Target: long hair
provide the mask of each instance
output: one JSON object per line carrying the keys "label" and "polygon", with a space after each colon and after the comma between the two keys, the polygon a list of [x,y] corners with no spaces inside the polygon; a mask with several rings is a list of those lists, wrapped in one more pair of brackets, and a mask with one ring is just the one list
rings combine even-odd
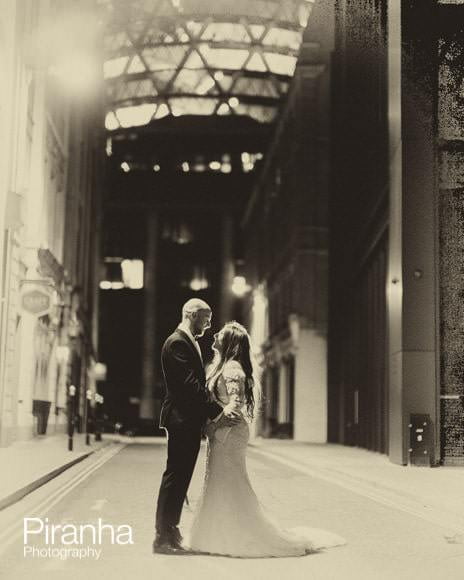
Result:
{"label": "long hair", "polygon": [[237,322],[233,321],[225,324],[219,333],[218,337],[220,344],[220,349],[215,351],[215,355],[208,373],[207,382],[209,390],[215,394],[218,398],[217,387],[218,380],[226,363],[233,360],[240,363],[245,373],[245,398],[247,415],[250,420],[254,419],[256,404],[260,402],[260,387],[259,374],[251,352],[250,339],[245,327]]}

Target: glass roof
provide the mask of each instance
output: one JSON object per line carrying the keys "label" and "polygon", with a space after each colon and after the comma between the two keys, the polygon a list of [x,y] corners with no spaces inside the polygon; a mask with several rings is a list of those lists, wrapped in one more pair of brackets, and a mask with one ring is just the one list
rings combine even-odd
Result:
{"label": "glass roof", "polygon": [[309,18],[313,0],[100,0],[105,20],[105,54],[104,73],[106,82],[107,104],[106,128],[110,131],[144,125],[167,116],[196,115],[245,115],[263,123],[273,122],[280,102],[287,91],[289,81],[294,72],[304,30]]}

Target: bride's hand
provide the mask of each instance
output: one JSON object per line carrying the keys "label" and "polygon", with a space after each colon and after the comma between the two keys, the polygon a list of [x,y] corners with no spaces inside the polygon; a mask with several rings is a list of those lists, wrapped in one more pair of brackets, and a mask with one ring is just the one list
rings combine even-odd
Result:
{"label": "bride's hand", "polygon": [[223,411],[224,415],[228,417],[237,416],[240,414],[240,409],[236,401],[235,400],[231,400],[223,409]]}
{"label": "bride's hand", "polygon": [[231,401],[224,407],[223,412],[224,416],[230,421],[233,423],[231,424],[236,424],[240,422],[241,418],[241,414],[237,404],[235,401]]}

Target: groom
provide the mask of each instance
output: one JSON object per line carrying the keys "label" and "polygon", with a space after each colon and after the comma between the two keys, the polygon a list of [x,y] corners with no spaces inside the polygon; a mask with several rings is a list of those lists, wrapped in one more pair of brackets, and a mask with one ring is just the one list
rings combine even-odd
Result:
{"label": "groom", "polygon": [[182,538],[178,529],[182,508],[193,472],[199,451],[203,426],[208,418],[214,421],[221,421],[228,425],[236,424],[239,419],[232,402],[224,408],[209,399],[201,352],[197,341],[211,325],[212,312],[208,304],[201,299],[191,299],[184,304],[182,311],[182,321],[174,332],[168,337],[163,346],[161,356],[162,366],[166,389],[166,395],[161,409],[160,426],[167,431],[167,466],[162,478],[157,504],[156,519],[156,535],[153,544],[153,552],[168,554],[179,554],[185,551],[181,546]]}

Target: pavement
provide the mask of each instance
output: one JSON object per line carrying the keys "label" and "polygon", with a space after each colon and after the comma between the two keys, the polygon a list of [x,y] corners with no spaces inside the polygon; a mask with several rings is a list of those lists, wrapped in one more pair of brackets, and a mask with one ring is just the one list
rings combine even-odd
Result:
{"label": "pavement", "polygon": [[307,475],[339,486],[384,504],[403,510],[428,521],[448,528],[457,542],[464,543],[464,467],[456,466],[426,467],[394,465],[385,455],[359,448],[330,444],[309,444],[283,440],[256,439],[250,449],[272,458]]}
{"label": "pavement", "polygon": [[[250,444],[250,452],[271,458],[306,475],[343,487],[348,490],[407,511],[430,522],[445,526],[457,537],[464,535],[464,467],[447,466],[435,468],[397,465],[390,462],[387,456],[364,449],[333,444],[317,444],[301,443],[290,440],[256,438]],[[19,501],[23,497],[106,446],[121,443],[164,443],[160,438],[128,438],[124,436],[105,434],[99,443],[91,436],[91,446],[85,445],[85,434],[75,434],[73,451],[67,451],[67,434],[40,437],[26,441],[17,442],[6,448],[0,448],[0,466],[7,466],[2,472],[0,483],[0,510]]]}
{"label": "pavement", "polygon": [[2,474],[0,481],[0,510],[5,509],[57,476],[65,470],[82,461],[113,441],[107,438],[97,442],[91,435],[91,445],[86,445],[85,434],[75,434],[73,440],[73,451],[68,451],[68,437],[65,433],[49,436],[39,436],[30,440],[16,442],[7,447],[0,448],[0,463]]}
{"label": "pavement", "polygon": [[[218,580],[271,580],[284,578],[288,580],[409,580],[419,577],[423,580],[464,580],[464,540],[459,534],[459,519],[462,515],[459,484],[464,482],[462,468],[419,468],[394,466],[385,456],[359,449],[332,445],[311,445],[282,440],[257,440],[248,448],[247,463],[251,483],[266,514],[284,530],[301,527],[332,532],[346,539],[345,545],[300,558],[268,558],[256,559],[215,557],[207,555],[167,556],[151,553],[154,507],[166,457],[165,440],[152,438],[120,438],[105,436],[112,444],[68,469],[0,514],[0,577],[23,580],[33,577],[37,580],[120,579],[133,577],[162,580]],[[108,531],[101,542],[81,541],[84,551],[91,547],[99,551],[73,555],[61,554],[70,548],[67,542],[55,542],[52,547],[44,534],[33,536],[29,543],[34,552],[26,554],[23,529],[23,517],[48,518],[49,524],[96,525],[99,520],[114,527],[123,525],[133,530],[133,541],[130,545],[113,541]],[[189,505],[184,506],[181,524],[181,532],[187,536],[201,494],[205,464],[205,445],[203,445],[189,492]],[[454,500],[456,508],[452,514],[449,508]],[[56,554],[49,554],[49,548],[57,549]]]}

